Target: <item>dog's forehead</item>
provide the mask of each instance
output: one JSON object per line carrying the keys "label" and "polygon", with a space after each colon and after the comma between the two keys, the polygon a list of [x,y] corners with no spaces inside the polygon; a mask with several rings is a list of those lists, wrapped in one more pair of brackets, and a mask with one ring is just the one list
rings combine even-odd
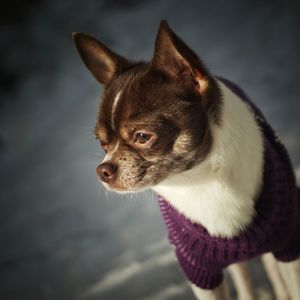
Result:
{"label": "dog's forehead", "polygon": [[[138,94],[136,87],[137,82],[141,75],[143,69],[139,68],[137,70],[133,69],[113,79],[108,86],[105,87],[100,104],[97,122],[95,129],[97,135],[102,136],[108,136],[110,131],[114,130],[118,118],[120,118],[128,109],[129,102],[131,102],[127,100],[138,98],[133,95]],[[120,111],[121,105],[123,114]]]}
{"label": "dog's forehead", "polygon": [[155,105],[155,101],[159,99],[159,95],[164,90],[160,84],[159,80],[155,80],[151,74],[145,74],[144,69],[137,71],[129,71],[115,79],[111,83],[107,88],[104,93],[100,109],[99,118],[99,122],[106,125],[110,122],[112,123],[112,127],[114,127],[116,119],[123,118],[128,118],[133,115],[149,109]]}

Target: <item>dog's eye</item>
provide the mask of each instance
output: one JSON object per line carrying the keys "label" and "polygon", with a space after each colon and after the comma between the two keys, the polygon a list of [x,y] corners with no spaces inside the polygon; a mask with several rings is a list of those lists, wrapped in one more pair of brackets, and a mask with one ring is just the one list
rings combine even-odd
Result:
{"label": "dog's eye", "polygon": [[108,147],[107,148],[107,143],[105,143],[101,141],[100,142],[101,146],[106,153],[107,153]]}
{"label": "dog's eye", "polygon": [[142,132],[138,132],[137,134],[136,132],[135,139],[138,143],[143,144],[147,143],[151,138],[151,134],[144,133]]}

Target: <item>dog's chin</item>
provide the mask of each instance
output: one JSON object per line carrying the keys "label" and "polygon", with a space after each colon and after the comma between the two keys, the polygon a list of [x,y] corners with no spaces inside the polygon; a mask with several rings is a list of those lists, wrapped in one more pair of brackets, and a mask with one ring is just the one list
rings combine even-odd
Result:
{"label": "dog's chin", "polygon": [[121,194],[126,194],[142,192],[151,187],[149,186],[130,187],[122,186],[118,185],[108,184],[100,180],[102,184],[105,188],[111,192],[115,192]]}

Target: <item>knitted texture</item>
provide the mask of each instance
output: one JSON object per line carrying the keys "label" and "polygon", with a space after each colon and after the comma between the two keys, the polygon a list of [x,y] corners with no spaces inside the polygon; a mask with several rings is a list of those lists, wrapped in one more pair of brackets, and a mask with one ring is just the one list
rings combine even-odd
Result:
{"label": "knitted texture", "polygon": [[170,242],[175,246],[176,255],[183,271],[191,282],[203,289],[212,289],[218,286],[223,278],[222,270],[233,263],[247,260],[267,252],[272,252],[278,260],[286,262],[294,260],[300,256],[300,193],[297,189],[293,169],[287,151],[277,137],[273,130],[257,107],[252,103],[240,88],[227,80],[219,78],[223,83],[248,104],[254,115],[256,120],[264,135],[264,160],[263,187],[255,206],[256,214],[252,222],[244,231],[234,238],[221,238],[211,236],[203,226],[193,223],[177,211],[173,206],[159,195],[159,202],[160,208],[169,233]]}

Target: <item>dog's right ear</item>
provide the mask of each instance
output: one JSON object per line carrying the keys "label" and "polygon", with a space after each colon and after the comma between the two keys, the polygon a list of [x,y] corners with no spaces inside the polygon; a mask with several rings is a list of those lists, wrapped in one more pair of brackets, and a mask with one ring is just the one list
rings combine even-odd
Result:
{"label": "dog's right ear", "polygon": [[209,83],[209,74],[206,68],[195,52],[184,43],[170,28],[166,20],[161,20],[160,27],[156,39],[154,56],[152,62],[152,68],[170,76],[173,78],[181,79],[189,76],[195,80],[193,81],[199,85],[197,87],[201,94],[207,91]]}
{"label": "dog's right ear", "polygon": [[129,62],[124,58],[115,53],[95,38],[83,33],[76,33],[76,32],[72,34],[73,40],[80,55],[83,61],[86,66],[91,72],[98,82],[105,85],[109,83],[115,75],[117,75],[129,67]]}

